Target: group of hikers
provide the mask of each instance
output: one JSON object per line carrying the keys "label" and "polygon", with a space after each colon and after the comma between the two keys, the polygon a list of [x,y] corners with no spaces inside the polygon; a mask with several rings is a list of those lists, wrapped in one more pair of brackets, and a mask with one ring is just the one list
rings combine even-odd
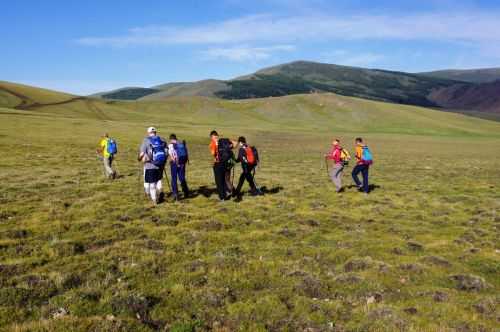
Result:
{"label": "group of hikers", "polygon": [[[175,134],[170,134],[168,142],[158,134],[155,127],[148,127],[147,134],[139,148],[138,161],[143,164],[144,194],[156,205],[165,199],[162,180],[166,173],[165,169],[169,163],[171,178],[171,189],[174,201],[180,199],[178,187],[179,181],[184,198],[188,198],[190,193],[186,178],[186,169],[189,162],[189,155],[186,141],[180,141]],[[220,137],[214,129],[210,134],[209,150],[213,158],[213,170],[217,193],[220,201],[229,200],[233,198],[241,199],[243,186],[246,180],[250,187],[251,195],[263,195],[262,191],[258,188],[255,182],[255,170],[259,163],[259,154],[255,147],[248,144],[245,137],[241,136],[235,141]],[[352,172],[352,177],[358,189],[366,194],[369,192],[368,177],[369,168],[373,161],[371,153],[360,137],[355,139],[355,151],[356,165]],[[334,139],[330,152],[324,155],[328,171],[328,160],[333,163],[333,167],[329,170],[329,174],[339,194],[343,191],[341,178],[344,169],[351,158],[349,152],[341,147],[339,139]],[[105,176],[113,180],[117,174],[112,165],[117,151],[117,142],[106,133],[102,137],[97,152],[103,162]],[[242,171],[235,189],[230,175],[236,163],[240,163]],[[358,179],[361,172],[363,180]],[[233,149],[238,149],[236,155]]]}
{"label": "group of hikers", "polygon": [[[370,189],[369,186],[369,167],[373,162],[373,158],[368,146],[364,144],[362,137],[355,138],[355,154],[356,164],[352,171],[352,177],[355,184],[358,189],[368,195]],[[351,158],[349,152],[340,145],[340,139],[334,139],[332,143],[332,147],[329,153],[324,156],[326,161],[331,160],[334,166],[329,171],[330,177],[336,188],[337,193],[341,193],[343,190],[341,177],[344,169],[348,164]],[[360,172],[362,175],[362,183],[359,179]],[[326,163],[327,169],[328,171],[328,163]]]}

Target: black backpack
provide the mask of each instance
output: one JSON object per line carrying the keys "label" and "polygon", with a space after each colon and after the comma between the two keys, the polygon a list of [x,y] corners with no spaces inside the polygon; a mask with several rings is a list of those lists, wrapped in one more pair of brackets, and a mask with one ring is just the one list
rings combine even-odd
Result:
{"label": "black backpack", "polygon": [[255,146],[251,146],[252,151],[254,155],[255,163],[255,165],[258,165],[260,162],[258,151],[256,147]]}
{"label": "black backpack", "polygon": [[217,150],[218,156],[218,160],[220,163],[227,164],[234,158],[234,155],[232,149],[232,144],[229,139],[225,138],[220,138],[218,141],[218,152]]}

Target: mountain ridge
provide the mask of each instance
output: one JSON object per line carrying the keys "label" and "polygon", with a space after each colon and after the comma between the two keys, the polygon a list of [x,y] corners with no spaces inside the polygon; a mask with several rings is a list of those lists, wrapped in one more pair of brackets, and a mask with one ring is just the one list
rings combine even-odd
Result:
{"label": "mountain ridge", "polygon": [[467,69],[463,70],[449,69],[417,73],[421,75],[438,78],[449,79],[470,83],[490,83],[495,81],[500,80],[500,67],[496,68],[489,68]]}
{"label": "mountain ridge", "polygon": [[417,73],[356,67],[300,60],[263,68],[251,74],[241,76],[228,80],[207,79],[194,82],[174,82],[148,87],[128,87],[92,95],[91,97],[113,100],[159,101],[176,96],[192,96],[213,97],[225,99],[248,99],[303,94],[332,92],[341,95],[394,103],[443,109],[449,111],[500,114],[500,85],[493,82],[480,83],[468,82],[463,80],[486,80],[486,75],[492,79],[497,71],[500,79],[500,69],[457,70]]}

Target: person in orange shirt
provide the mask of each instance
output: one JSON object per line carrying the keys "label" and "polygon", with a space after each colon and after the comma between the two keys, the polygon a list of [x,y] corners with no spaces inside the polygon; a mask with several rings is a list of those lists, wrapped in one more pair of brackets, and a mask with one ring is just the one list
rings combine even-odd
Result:
{"label": "person in orange shirt", "polygon": [[[367,148],[363,141],[362,137],[355,138],[355,156],[357,163],[352,172],[352,177],[358,189],[368,195],[369,189],[369,168],[372,161],[364,160],[363,155],[363,150]],[[363,178],[363,182],[361,183],[358,177],[359,173],[361,173]]]}
{"label": "person in orange shirt", "polygon": [[234,189],[230,179],[232,166],[233,166],[234,155],[232,150],[238,144],[228,139],[224,138],[220,138],[217,132],[214,129],[210,134],[211,140],[209,148],[214,160],[213,168],[215,181],[218,194],[221,201],[229,199]]}

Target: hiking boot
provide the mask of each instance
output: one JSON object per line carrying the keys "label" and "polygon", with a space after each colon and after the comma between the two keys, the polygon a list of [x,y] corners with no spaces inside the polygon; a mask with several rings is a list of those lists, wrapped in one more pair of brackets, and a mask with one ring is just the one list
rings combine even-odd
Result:
{"label": "hiking boot", "polygon": [[165,196],[164,192],[160,192],[157,199],[158,203],[165,201]]}
{"label": "hiking boot", "polygon": [[150,203],[151,204],[150,207],[153,208],[157,206],[159,204],[158,199],[156,200],[151,200]]}
{"label": "hiking boot", "polygon": [[264,193],[260,190],[256,188],[256,189],[251,190],[251,195],[254,196],[262,196],[263,194]]}

